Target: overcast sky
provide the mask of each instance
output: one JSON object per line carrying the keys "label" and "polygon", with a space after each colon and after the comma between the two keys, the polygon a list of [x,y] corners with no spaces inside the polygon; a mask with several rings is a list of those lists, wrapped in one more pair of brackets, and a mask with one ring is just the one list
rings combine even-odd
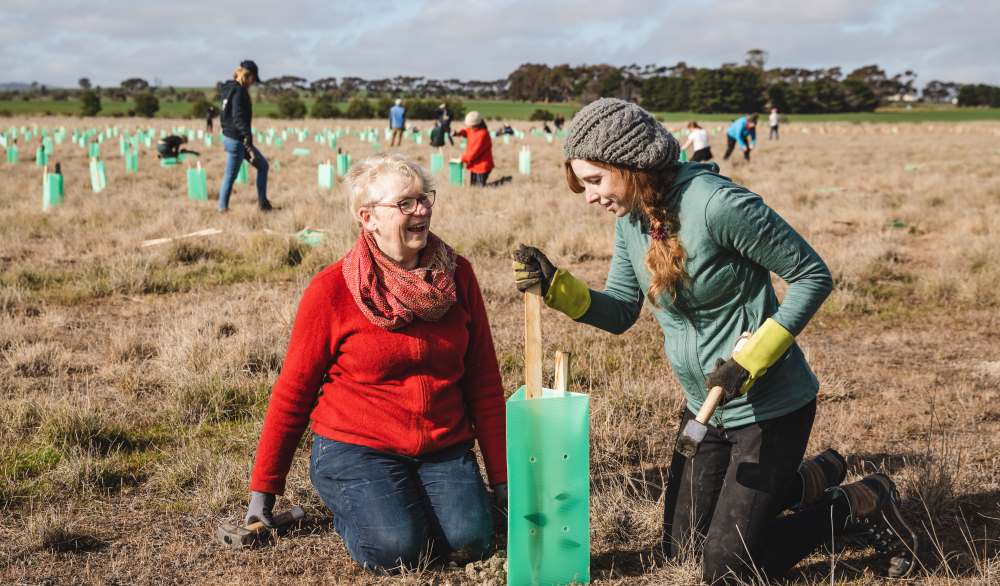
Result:
{"label": "overcast sky", "polygon": [[745,50],[757,47],[769,52],[767,67],[842,67],[845,73],[861,65],[876,63],[892,74],[913,68],[919,88],[932,79],[1000,84],[1000,33],[1000,0],[683,0],[289,0],[261,2],[250,0],[0,0],[0,80],[74,87],[80,77],[89,77],[95,85],[112,86],[129,77],[161,80],[163,85],[204,86],[229,77],[240,59],[253,58],[265,79],[288,73],[310,79],[332,76],[389,77],[401,74],[435,78],[494,79],[505,77],[521,63],[673,64],[682,60],[693,66],[716,67],[722,63],[742,61]]}

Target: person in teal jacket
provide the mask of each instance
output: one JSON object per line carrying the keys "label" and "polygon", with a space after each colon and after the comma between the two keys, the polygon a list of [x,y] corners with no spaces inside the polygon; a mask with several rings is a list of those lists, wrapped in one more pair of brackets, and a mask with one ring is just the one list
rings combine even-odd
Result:
{"label": "person in teal jacket", "polygon": [[[523,245],[513,253],[515,278],[519,291],[539,285],[546,304],[579,322],[621,335],[635,323],[646,300],[663,332],[666,355],[687,399],[678,432],[694,417],[711,387],[722,386],[725,400],[710,421],[708,433],[694,458],[673,455],[664,513],[663,553],[674,557],[685,544],[703,543],[703,578],[710,583],[731,578],[780,577],[832,536],[863,530],[872,544],[888,556],[888,574],[904,576],[912,569],[916,539],[899,512],[894,482],[880,473],[843,486],[847,462],[832,448],[803,461],[816,410],[817,379],[795,340],[833,288],[830,272],[815,250],[758,195],[722,176],[714,163],[678,163],[679,145],[674,137],[645,110],[621,99],[601,99],[583,108],[572,121],[564,147],[566,178],[571,190],[615,215],[614,251],[604,290],[591,290],[567,270],[556,268],[540,249]],[[780,304],[770,280],[771,271],[790,284]]]}
{"label": "person in teal jacket", "polygon": [[728,160],[734,149],[738,145],[741,150],[746,161],[750,161],[750,153],[756,144],[756,127],[758,119],[758,114],[753,114],[738,118],[728,127],[727,134],[727,147],[723,159]]}

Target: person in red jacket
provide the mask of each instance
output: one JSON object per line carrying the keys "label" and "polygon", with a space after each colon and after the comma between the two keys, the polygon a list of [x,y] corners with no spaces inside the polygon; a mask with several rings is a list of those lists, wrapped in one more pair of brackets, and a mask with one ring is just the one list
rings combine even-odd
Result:
{"label": "person in red jacket", "polygon": [[[310,481],[334,516],[334,526],[355,561],[376,574],[412,567],[429,556],[465,563],[487,556],[494,546],[493,505],[506,509],[505,406],[500,374],[482,295],[470,263],[430,231],[435,192],[427,172],[401,154],[383,154],[354,165],[347,177],[351,208],[361,228],[355,245],[345,256],[316,275],[305,290],[293,326],[287,355],[267,408],[250,482],[251,498],[245,521],[271,523],[275,495],[283,492],[294,452],[310,420],[313,439],[310,466]],[[477,441],[493,491],[491,503],[472,447]]]}
{"label": "person in red jacket", "polygon": [[[486,186],[489,175],[495,166],[493,158],[491,137],[484,120],[478,111],[471,111],[466,114],[464,122],[467,127],[453,134],[457,136],[464,136],[467,140],[466,147],[461,159],[470,173],[470,184],[474,186]],[[506,176],[489,185],[496,186],[510,181],[512,177]]]}

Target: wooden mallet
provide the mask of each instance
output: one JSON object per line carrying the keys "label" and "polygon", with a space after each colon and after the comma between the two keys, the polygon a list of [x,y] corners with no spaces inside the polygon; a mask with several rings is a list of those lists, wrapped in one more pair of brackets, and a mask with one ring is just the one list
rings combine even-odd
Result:
{"label": "wooden mallet", "polygon": [[[709,390],[703,403],[696,417],[688,422],[682,431],[676,442],[676,451],[686,457],[691,458],[697,453],[699,445],[704,439],[707,433],[707,423],[714,413],[723,397],[723,388],[718,385]],[[734,354],[740,350],[746,342],[749,334],[745,334],[740,336],[733,350]]]}

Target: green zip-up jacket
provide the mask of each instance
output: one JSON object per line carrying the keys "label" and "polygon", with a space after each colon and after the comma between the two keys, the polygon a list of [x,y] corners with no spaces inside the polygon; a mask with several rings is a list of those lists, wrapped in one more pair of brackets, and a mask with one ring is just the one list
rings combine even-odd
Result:
{"label": "green zip-up jacket", "polygon": [[[717,164],[683,163],[666,199],[677,210],[680,224],[679,237],[687,255],[686,270],[690,280],[680,292],[676,303],[666,294],[652,310],[664,333],[666,354],[686,396],[687,408],[696,414],[706,396],[705,379],[714,369],[717,358],[729,359],[740,333],[754,331],[771,317],[792,334],[798,335],[833,288],[831,274],[823,261],[807,242],[757,195],[719,174]],[[616,334],[624,333],[637,319],[651,280],[644,260],[651,240],[646,227],[633,215],[616,220],[614,253],[604,291],[590,291],[591,305],[577,320]],[[795,344],[742,396],[731,401],[717,411],[712,423],[729,428],[775,418],[804,406],[815,398],[819,385],[799,346]],[[773,272],[789,283],[783,302],[779,304],[768,272]]]}

